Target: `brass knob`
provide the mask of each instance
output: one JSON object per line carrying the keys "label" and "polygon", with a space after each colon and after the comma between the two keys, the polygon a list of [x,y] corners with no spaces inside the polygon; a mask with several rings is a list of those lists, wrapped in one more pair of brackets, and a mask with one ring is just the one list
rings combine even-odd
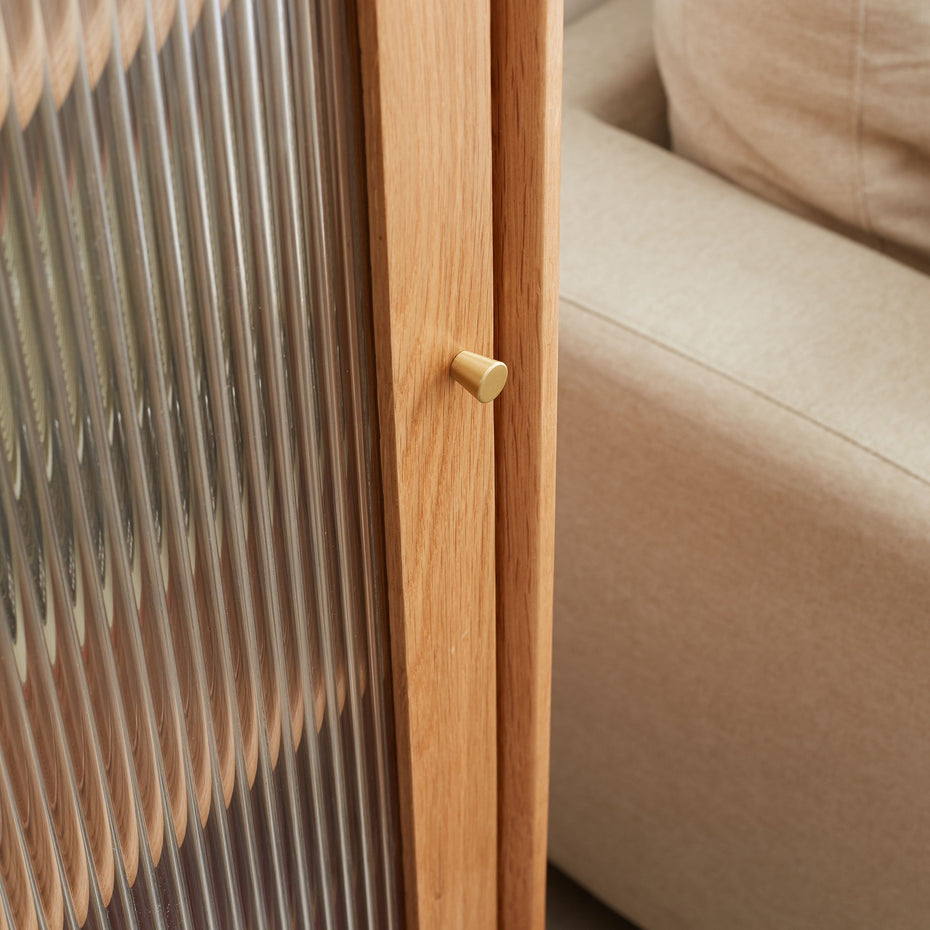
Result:
{"label": "brass knob", "polygon": [[451,362],[450,375],[481,403],[487,403],[493,400],[499,395],[507,380],[508,370],[504,363],[469,351],[460,351]]}

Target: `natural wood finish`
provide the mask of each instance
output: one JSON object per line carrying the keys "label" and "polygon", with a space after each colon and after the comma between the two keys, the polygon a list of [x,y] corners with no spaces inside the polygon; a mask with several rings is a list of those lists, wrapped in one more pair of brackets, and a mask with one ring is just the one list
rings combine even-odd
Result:
{"label": "natural wood finish", "polygon": [[495,356],[507,364],[512,375],[498,402],[496,421],[499,886],[500,926],[509,930],[541,930],[544,926],[548,782],[555,487],[559,166],[562,31],[563,12],[561,0],[496,0],[492,5],[492,66],[494,162]]}
{"label": "natural wood finish", "polygon": [[368,179],[371,263],[384,489],[385,523],[403,857],[408,928],[486,930],[496,925],[497,883],[493,479],[493,408],[479,404],[449,377],[449,363],[461,348],[489,354],[493,343],[490,67],[490,14],[488,0],[359,0],[359,10]]}

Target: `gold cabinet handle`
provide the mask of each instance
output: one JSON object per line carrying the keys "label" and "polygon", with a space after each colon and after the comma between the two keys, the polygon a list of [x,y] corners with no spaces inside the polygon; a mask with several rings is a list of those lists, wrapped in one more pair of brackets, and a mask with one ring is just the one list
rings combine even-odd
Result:
{"label": "gold cabinet handle", "polygon": [[481,403],[487,403],[495,399],[501,392],[507,380],[508,370],[504,363],[469,351],[460,351],[451,362],[450,375]]}

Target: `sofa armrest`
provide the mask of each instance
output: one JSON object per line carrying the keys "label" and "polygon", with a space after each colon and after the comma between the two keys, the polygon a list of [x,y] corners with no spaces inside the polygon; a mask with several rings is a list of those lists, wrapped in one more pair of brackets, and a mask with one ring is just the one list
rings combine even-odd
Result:
{"label": "sofa armrest", "polygon": [[586,111],[611,125],[663,146],[669,145],[666,98],[658,70],[653,42],[653,22],[652,0],[608,0],[566,26],[564,51],[563,104],[565,109],[573,108]]}
{"label": "sofa armrest", "polygon": [[560,294],[654,340],[689,356],[912,472],[930,481],[930,445],[925,441],[930,380],[925,354],[930,341],[930,278],[878,252],[767,203],[688,161],[615,129],[585,113],[566,111],[563,118]]}
{"label": "sofa armrest", "polygon": [[559,411],[549,852],[554,863],[606,902],[649,930],[924,928],[930,905],[930,806],[926,793],[930,586],[930,444],[926,441],[930,390],[930,277],[764,202],[686,161],[576,110],[566,110],[563,123]]}

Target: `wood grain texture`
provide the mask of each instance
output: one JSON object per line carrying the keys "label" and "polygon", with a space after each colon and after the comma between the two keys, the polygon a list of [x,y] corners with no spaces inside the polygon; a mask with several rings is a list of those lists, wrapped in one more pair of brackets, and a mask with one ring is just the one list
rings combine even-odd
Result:
{"label": "wood grain texture", "polygon": [[561,0],[496,0],[492,5],[492,81],[494,150],[495,353],[511,370],[510,382],[497,403],[496,426],[499,880],[500,927],[510,930],[544,930],[551,672],[553,555],[554,549],[558,276],[558,226],[562,27],[563,13]]}
{"label": "wood grain texture", "polygon": [[359,11],[368,180],[373,302],[385,507],[385,525],[403,855],[408,928],[482,930],[496,926],[497,892],[493,408],[479,404],[449,377],[449,364],[461,348],[489,354],[493,347],[490,65],[490,12],[487,0],[360,0]]}

